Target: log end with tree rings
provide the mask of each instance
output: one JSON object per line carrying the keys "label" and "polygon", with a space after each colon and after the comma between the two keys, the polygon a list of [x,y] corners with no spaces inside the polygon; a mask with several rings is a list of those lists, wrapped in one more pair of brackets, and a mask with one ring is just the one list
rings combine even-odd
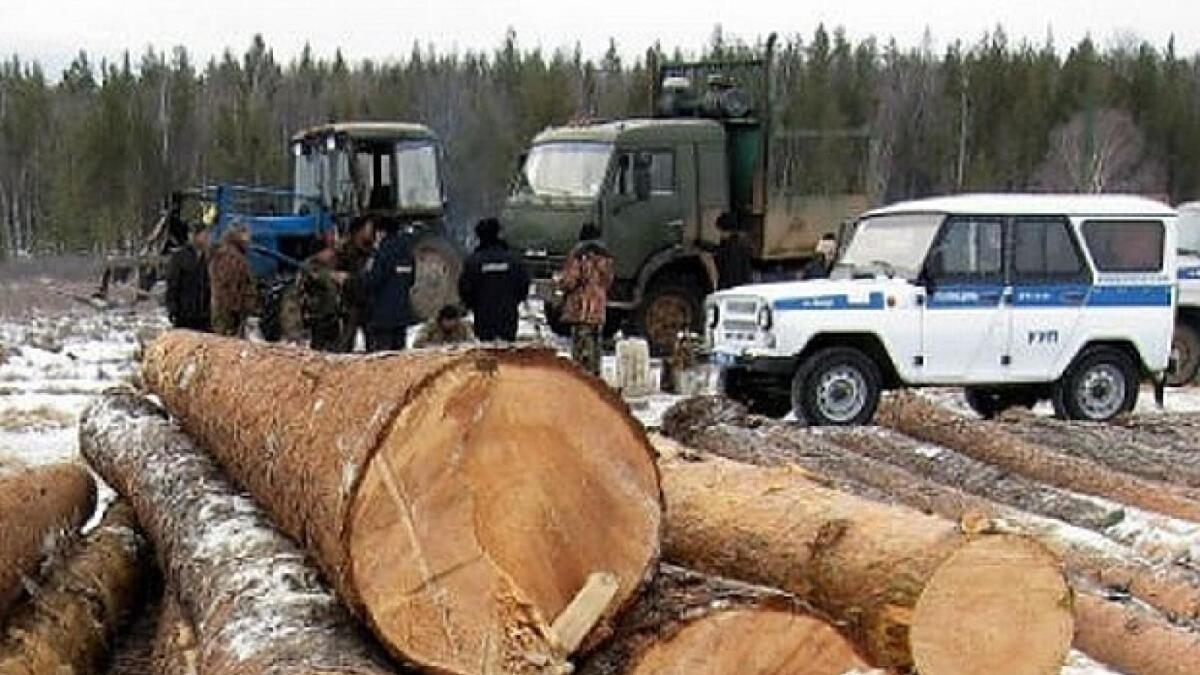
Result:
{"label": "log end with tree rings", "polygon": [[[562,663],[594,625],[606,625],[641,586],[649,565],[657,558],[661,508],[657,475],[645,438],[623,411],[580,374],[541,358],[493,358],[486,354],[461,362],[443,372],[406,405],[367,464],[349,512],[347,535],[351,577],[377,635],[403,639],[397,650],[407,658],[452,672],[550,672],[545,664]],[[591,580],[611,579],[616,582],[574,602]],[[558,635],[555,627],[582,622],[587,625],[572,636]]]}
{"label": "log end with tree rings", "polygon": [[1074,630],[1071,590],[1065,582],[1060,563],[1043,545],[1025,536],[989,535],[965,543],[937,568],[926,584],[913,610],[909,641],[917,672],[926,673],[1037,675],[1065,661]]}

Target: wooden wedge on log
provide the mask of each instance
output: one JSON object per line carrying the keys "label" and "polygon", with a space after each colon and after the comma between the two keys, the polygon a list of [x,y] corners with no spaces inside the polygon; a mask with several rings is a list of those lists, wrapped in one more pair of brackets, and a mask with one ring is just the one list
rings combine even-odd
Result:
{"label": "wooden wedge on log", "polygon": [[73,464],[59,464],[40,466],[0,464],[0,625],[9,606],[21,594],[25,580],[36,577],[38,568],[62,539],[61,535],[72,536],[92,514],[95,508],[96,490],[92,477],[85,467]]}
{"label": "wooden wedge on log", "polygon": [[703,574],[664,564],[644,594],[619,621],[613,638],[579,668],[578,675],[840,675],[870,672],[870,668],[853,643],[838,632],[837,628],[790,594]]}
{"label": "wooden wedge on log", "polygon": [[792,467],[756,467],[690,451],[664,438],[656,438],[667,505],[666,560],[702,571],[783,589],[809,601],[820,610],[847,624],[851,637],[864,646],[876,667],[915,668],[925,675],[1041,674],[1051,672],[1062,662],[1070,646],[1073,629],[1071,594],[1058,559],[1040,544],[1028,537],[963,533],[953,523],[904,508],[869,501],[822,486]]}
{"label": "wooden wedge on log", "polygon": [[77,545],[65,562],[51,572],[26,603],[13,614],[0,641],[0,675],[87,675],[99,672],[109,657],[109,650],[114,638],[141,607],[143,576],[150,562],[148,548],[138,533],[133,510],[126,503],[119,501],[110,506],[99,526]]}
{"label": "wooden wedge on log", "polygon": [[476,349],[414,352],[366,357],[339,357],[176,331],[162,336],[145,351],[143,378],[189,434],[218,459],[229,475],[260,502],[284,532],[306,544],[345,603],[364,620],[393,655],[432,671],[467,675],[480,672],[545,673],[564,669],[574,640],[555,635],[554,625],[580,626],[578,619],[560,616],[570,608],[592,611],[574,600],[599,573],[616,578],[616,593],[584,632],[583,650],[605,635],[615,617],[636,595],[657,561],[662,524],[661,493],[653,453],[640,426],[615,394],[567,361],[538,349]]}
{"label": "wooden wedge on log", "polygon": [[295,543],[274,529],[260,508],[227,481],[214,461],[173,425],[162,410],[135,394],[112,392],[97,398],[85,411],[80,420],[80,451],[111,486],[128,499],[153,545],[168,586],[175,588],[188,619],[195,625],[199,672],[226,675],[311,675],[318,672],[345,675],[386,675],[395,671],[362,637],[356,624],[321,581],[318,573]]}

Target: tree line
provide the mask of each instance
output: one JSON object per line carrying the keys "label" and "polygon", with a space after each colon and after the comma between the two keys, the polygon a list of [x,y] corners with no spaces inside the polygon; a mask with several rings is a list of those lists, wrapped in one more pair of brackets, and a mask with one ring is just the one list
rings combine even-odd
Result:
{"label": "tree line", "polygon": [[[427,123],[446,143],[451,222],[457,226],[498,209],[508,190],[518,156],[531,137],[547,126],[578,120],[645,114],[651,109],[649,63],[684,57],[657,47],[641,59],[623,59],[614,42],[600,59],[585,58],[580,51],[522,48],[512,30],[493,51],[444,52],[417,44],[402,58],[351,63],[339,52],[323,58],[308,48],[286,63],[258,36],[241,55],[230,51],[201,64],[183,47],[98,62],[82,51],[63,72],[51,77],[39,63],[14,56],[0,64],[0,253],[114,250],[134,246],[171,191],[214,182],[289,183],[288,137],[299,128],[332,120],[405,120]],[[779,41],[772,78],[773,120],[807,139],[784,178],[806,192],[863,191],[875,202],[970,190],[1136,191],[1176,202],[1200,196],[1200,57],[1177,54],[1173,42],[1162,47],[1132,40],[1102,48],[1088,38],[1063,50],[1052,43],[1012,42],[1000,28],[978,41],[934,49],[931,38],[912,48],[871,38],[855,41],[821,26],[811,35],[789,35]],[[698,58],[715,59],[762,55],[766,43],[728,40],[718,28]]]}

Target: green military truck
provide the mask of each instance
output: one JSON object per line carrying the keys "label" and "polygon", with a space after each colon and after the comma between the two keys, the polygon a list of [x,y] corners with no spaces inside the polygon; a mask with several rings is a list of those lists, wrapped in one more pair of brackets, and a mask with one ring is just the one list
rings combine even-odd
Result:
{"label": "green military truck", "polygon": [[716,287],[717,271],[712,252],[721,239],[715,223],[721,213],[730,212],[753,252],[755,267],[767,275],[786,276],[803,263],[822,234],[836,232],[843,221],[869,206],[863,193],[813,194],[797,188],[804,165],[804,146],[819,134],[783,129],[772,121],[772,37],[764,59],[653,65],[653,117],[582,123],[549,129],[536,136],[525,156],[503,215],[508,242],[523,254],[536,280],[535,292],[545,300],[551,326],[556,325],[552,280],[586,222],[596,223],[616,260],[616,280],[610,292],[610,329],[645,335],[659,354],[673,344],[679,331],[702,329],[702,302]]}

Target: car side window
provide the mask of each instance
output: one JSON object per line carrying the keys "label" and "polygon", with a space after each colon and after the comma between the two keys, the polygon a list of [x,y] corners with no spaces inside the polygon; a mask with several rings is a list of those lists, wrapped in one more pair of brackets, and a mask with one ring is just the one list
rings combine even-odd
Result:
{"label": "car side window", "polygon": [[948,219],[928,258],[927,266],[928,276],[938,281],[979,282],[998,281],[1002,279],[1003,263],[1003,222],[1001,218],[964,216]]}
{"label": "car side window", "polygon": [[1012,280],[1019,282],[1047,282],[1086,281],[1090,276],[1067,219],[1058,217],[1018,217],[1012,223],[1011,231],[1012,245]]}
{"label": "car side window", "polygon": [[1160,272],[1163,266],[1165,228],[1161,221],[1114,220],[1110,221],[1088,221],[1083,224],[1084,238],[1098,270],[1102,272],[1131,273]]}

